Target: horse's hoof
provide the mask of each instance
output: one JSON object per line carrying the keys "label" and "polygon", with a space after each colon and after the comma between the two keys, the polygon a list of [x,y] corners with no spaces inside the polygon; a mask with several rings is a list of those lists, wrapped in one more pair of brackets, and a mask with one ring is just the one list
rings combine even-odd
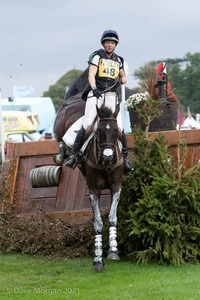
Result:
{"label": "horse's hoof", "polygon": [[104,270],[104,266],[103,263],[98,262],[98,263],[93,264],[93,268],[94,270],[99,272]]}
{"label": "horse's hoof", "polygon": [[120,260],[120,258],[118,254],[119,253],[113,252],[109,252],[108,257],[107,255],[107,259],[112,260]]}
{"label": "horse's hoof", "polygon": [[60,164],[61,165],[64,161],[64,156],[60,154],[57,154],[53,156],[53,160],[56,164]]}

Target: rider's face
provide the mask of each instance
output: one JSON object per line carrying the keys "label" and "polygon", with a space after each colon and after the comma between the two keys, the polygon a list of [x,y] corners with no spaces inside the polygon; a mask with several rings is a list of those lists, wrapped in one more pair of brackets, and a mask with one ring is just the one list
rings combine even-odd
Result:
{"label": "rider's face", "polygon": [[108,40],[107,42],[106,40],[103,44],[104,48],[107,53],[111,53],[115,50],[116,44],[116,42]]}

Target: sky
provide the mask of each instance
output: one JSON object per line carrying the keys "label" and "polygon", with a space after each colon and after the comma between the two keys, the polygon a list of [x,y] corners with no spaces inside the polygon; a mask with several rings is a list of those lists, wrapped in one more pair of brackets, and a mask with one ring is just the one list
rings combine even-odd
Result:
{"label": "sky", "polygon": [[88,58],[92,52],[101,48],[100,38],[104,30],[112,29],[118,32],[120,41],[115,52],[124,58],[129,67],[127,87],[132,88],[138,86],[133,74],[135,70],[152,60],[158,60],[162,61],[168,58],[183,58],[188,52],[192,54],[200,52],[200,19],[199,15],[200,9],[200,0],[170,0],[166,1],[158,0],[103,0],[99,1],[93,0],[0,0],[0,86],[2,98],[13,96],[13,85],[34,87],[33,97],[39,97],[54,84],[65,74],[72,69],[84,70],[87,66]]}

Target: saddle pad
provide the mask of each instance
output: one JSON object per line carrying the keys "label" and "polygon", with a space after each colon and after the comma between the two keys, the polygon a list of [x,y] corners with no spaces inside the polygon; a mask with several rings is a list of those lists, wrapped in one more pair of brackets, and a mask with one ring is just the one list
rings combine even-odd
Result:
{"label": "saddle pad", "polygon": [[72,124],[66,132],[64,136],[62,138],[64,142],[65,142],[68,147],[72,148],[73,145],[76,137],[77,133],[81,127],[83,122],[83,115],[82,117],[78,119],[75,123]]}

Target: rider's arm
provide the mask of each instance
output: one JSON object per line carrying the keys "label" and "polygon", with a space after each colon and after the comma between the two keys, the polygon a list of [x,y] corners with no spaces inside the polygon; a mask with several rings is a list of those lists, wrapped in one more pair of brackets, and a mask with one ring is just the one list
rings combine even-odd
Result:
{"label": "rider's arm", "polygon": [[96,65],[91,64],[89,68],[89,73],[88,80],[91,87],[92,87],[96,86],[96,82],[95,77],[97,73],[98,69]]}
{"label": "rider's arm", "polygon": [[127,82],[127,78],[125,73],[124,70],[120,70],[119,75],[119,76],[121,79],[122,84],[125,84]]}

